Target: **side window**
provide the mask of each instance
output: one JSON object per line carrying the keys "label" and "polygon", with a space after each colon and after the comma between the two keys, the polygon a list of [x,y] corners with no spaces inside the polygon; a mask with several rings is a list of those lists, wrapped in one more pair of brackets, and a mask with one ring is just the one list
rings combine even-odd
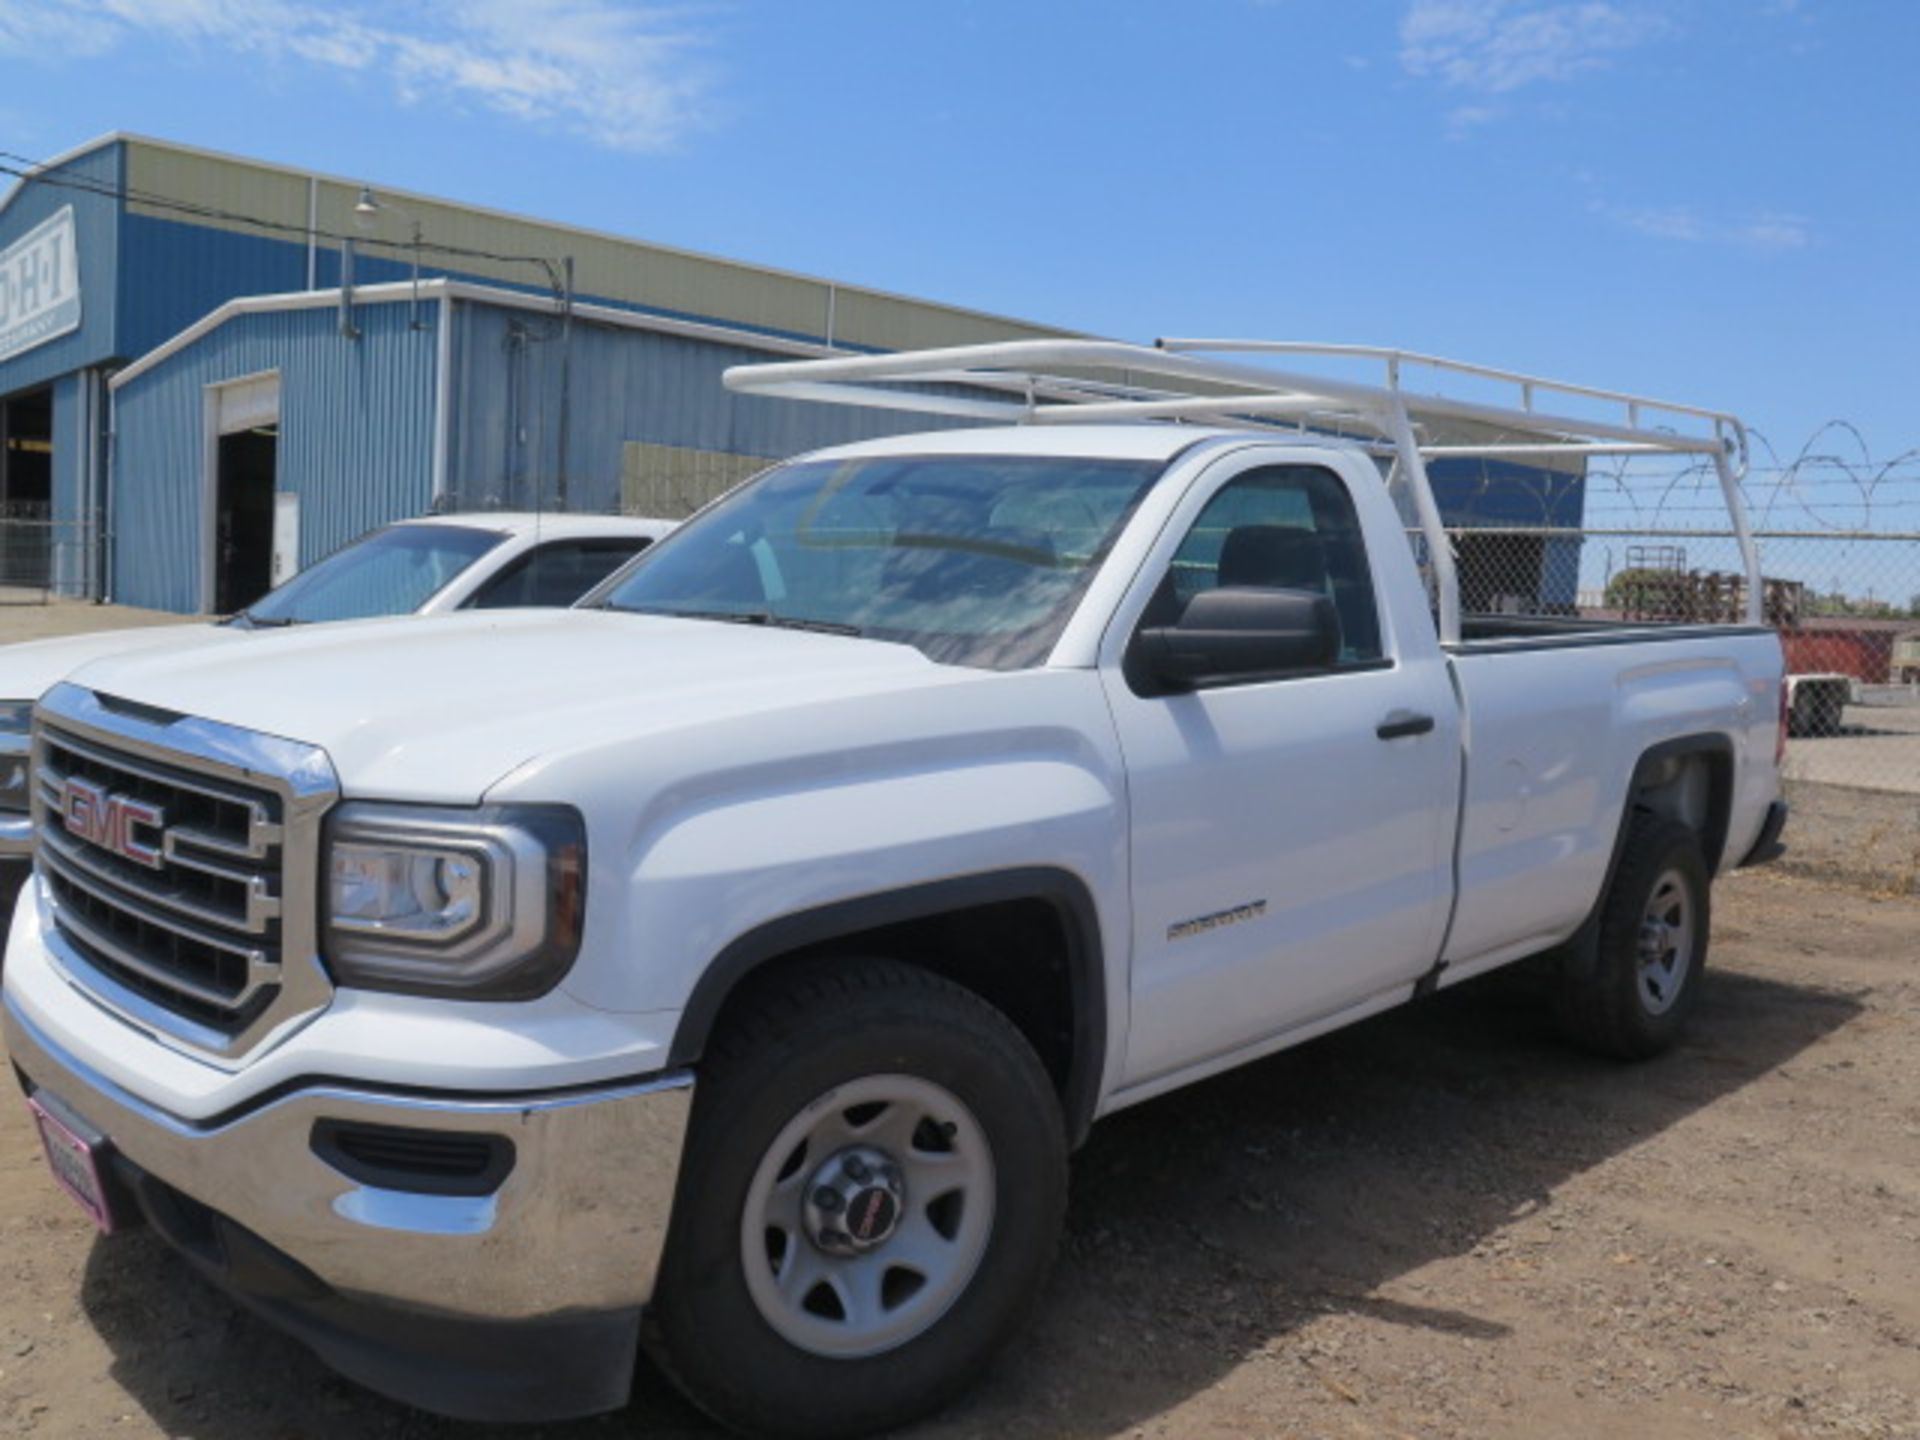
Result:
{"label": "side window", "polygon": [[1342,664],[1363,664],[1382,658],[1376,602],[1362,534],[1350,496],[1336,474],[1319,466],[1267,466],[1234,478],[1210,500],[1177,550],[1168,573],[1149,607],[1147,624],[1171,624],[1196,594],[1222,586],[1252,586],[1309,590],[1331,597],[1342,622]]}
{"label": "side window", "polygon": [[644,537],[633,538],[554,541],[528,552],[491,580],[468,603],[470,608],[568,607],[651,543]]}

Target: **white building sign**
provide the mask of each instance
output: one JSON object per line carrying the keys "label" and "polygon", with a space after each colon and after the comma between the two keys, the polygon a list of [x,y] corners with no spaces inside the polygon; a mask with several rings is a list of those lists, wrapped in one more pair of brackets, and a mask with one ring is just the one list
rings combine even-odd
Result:
{"label": "white building sign", "polygon": [[0,362],[78,328],[81,322],[81,300],[73,209],[67,206],[0,252]]}

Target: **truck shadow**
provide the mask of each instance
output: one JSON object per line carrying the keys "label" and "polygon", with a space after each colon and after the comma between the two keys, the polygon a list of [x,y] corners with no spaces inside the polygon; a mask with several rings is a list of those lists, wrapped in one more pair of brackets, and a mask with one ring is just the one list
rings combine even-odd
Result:
{"label": "truck shadow", "polygon": [[[1668,1058],[1632,1067],[1573,1054],[1555,1040],[1524,975],[1474,983],[1111,1118],[1074,1162],[1074,1196],[1059,1267],[1036,1324],[969,1399],[916,1433],[943,1437],[1015,1430],[1088,1438],[1127,1430],[1176,1405],[1321,1313],[1346,1310],[1397,1325],[1498,1341],[1508,1328],[1430,1296],[1416,1303],[1375,1294],[1399,1276],[1487,1243],[1567,1180],[1637,1145],[1781,1065],[1852,1019],[1862,1007],[1835,991],[1718,971],[1689,1043]],[[613,1440],[613,1436],[706,1436],[719,1433],[646,1368],[629,1411],[600,1420],[531,1429],[452,1424],[388,1403],[334,1376],[297,1346],[226,1302],[153,1238],[96,1246],[86,1266],[82,1303],[114,1354],[112,1376],[163,1430],[213,1440],[316,1440],[364,1436],[451,1440]]]}

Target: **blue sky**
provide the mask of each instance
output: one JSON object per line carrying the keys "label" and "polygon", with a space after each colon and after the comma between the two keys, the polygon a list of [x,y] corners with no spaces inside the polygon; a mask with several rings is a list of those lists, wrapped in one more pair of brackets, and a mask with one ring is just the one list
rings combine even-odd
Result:
{"label": "blue sky", "polygon": [[574,0],[319,5],[305,0],[0,0],[0,149],[42,156],[117,127],[1107,334],[1238,333],[1398,344],[1730,407],[1788,446],[1833,416],[1853,421],[1882,458],[1920,443],[1920,5],[1907,0],[1352,0],[761,0],[665,6]]}

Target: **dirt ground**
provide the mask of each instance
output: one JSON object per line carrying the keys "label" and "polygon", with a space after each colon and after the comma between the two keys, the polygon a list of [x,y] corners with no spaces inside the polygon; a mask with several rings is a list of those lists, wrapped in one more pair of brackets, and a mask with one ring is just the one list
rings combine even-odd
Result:
{"label": "dirt ground", "polygon": [[0,593],[0,644],[85,633],[104,629],[187,623],[204,618],[116,605],[97,605],[87,601],[63,600],[19,600]]}
{"label": "dirt ground", "polygon": [[1899,703],[1846,706],[1839,733],[1831,736],[1806,736],[1790,739],[1783,772],[1789,779],[1920,796],[1920,703],[1911,703],[1901,694]]}
{"label": "dirt ground", "polygon": [[[1666,1060],[1626,1068],[1579,1057],[1557,1045],[1524,983],[1496,977],[1110,1119],[1076,1161],[1068,1239],[1038,1321],[966,1403],[917,1432],[922,1438],[1071,1436],[1648,1437],[1920,1436],[1920,900],[1874,898],[1761,871],[1722,884],[1711,985],[1691,1042]],[[47,1177],[21,1104],[0,1103],[0,1434],[266,1440],[686,1437],[713,1433],[649,1371],[626,1415],[534,1431],[455,1426],[401,1409],[332,1376],[299,1348],[229,1305],[144,1232],[102,1241]]]}

